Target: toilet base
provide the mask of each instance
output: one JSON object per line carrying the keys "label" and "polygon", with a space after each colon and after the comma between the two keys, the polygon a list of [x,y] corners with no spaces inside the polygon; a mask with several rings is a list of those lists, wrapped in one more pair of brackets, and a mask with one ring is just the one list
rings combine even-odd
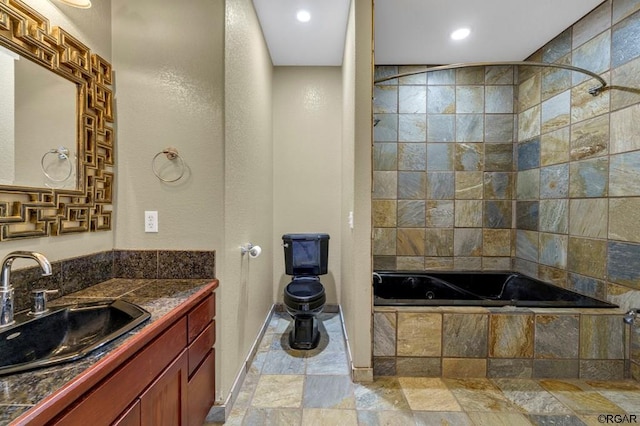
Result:
{"label": "toilet base", "polygon": [[289,335],[289,345],[294,349],[308,350],[316,348],[318,346],[320,338],[320,334],[318,330],[318,319],[314,316],[302,315],[294,316],[294,325]]}

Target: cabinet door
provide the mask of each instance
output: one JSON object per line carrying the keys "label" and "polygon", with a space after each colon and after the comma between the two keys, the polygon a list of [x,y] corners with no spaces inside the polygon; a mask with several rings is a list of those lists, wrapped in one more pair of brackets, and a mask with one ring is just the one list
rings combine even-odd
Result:
{"label": "cabinet door", "polygon": [[139,353],[84,396],[70,409],[64,413],[54,422],[66,426],[87,426],[87,419],[99,419],[106,424],[113,423],[141,394],[150,384],[155,382],[166,370],[175,364],[176,360],[185,350],[187,338],[187,327],[186,318],[182,318]]}
{"label": "cabinet door", "polygon": [[215,349],[212,349],[199,368],[195,371],[188,384],[188,416],[189,426],[201,426],[204,422],[209,411],[215,400]]}
{"label": "cabinet door", "polygon": [[113,426],[141,426],[141,404],[139,400],[138,400],[121,415],[113,424]]}
{"label": "cabinet door", "polygon": [[187,352],[185,350],[152,384],[140,397],[141,405],[141,424],[144,426],[172,426],[187,425],[187,383],[188,377]]}

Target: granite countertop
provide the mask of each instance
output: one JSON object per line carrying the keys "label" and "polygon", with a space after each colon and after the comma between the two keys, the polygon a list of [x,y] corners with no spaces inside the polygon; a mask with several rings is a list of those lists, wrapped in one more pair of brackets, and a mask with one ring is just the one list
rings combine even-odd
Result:
{"label": "granite countertop", "polygon": [[212,279],[112,279],[86,289],[61,297],[50,302],[48,306],[55,306],[119,298],[138,305],[151,313],[151,318],[140,326],[109,344],[97,349],[84,358],[69,363],[0,377],[0,424],[7,424],[68,383],[146,327],[170,312],[213,281]]}

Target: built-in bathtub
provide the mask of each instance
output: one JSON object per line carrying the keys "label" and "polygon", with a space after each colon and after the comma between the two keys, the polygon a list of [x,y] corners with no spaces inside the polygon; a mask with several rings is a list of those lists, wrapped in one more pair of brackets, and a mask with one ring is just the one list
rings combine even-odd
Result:
{"label": "built-in bathtub", "polygon": [[375,376],[548,378],[608,380],[618,380],[627,377],[624,314],[616,305],[583,295],[519,274],[508,272],[418,272],[376,271],[373,281],[374,293],[373,322],[373,368]]}
{"label": "built-in bathtub", "polygon": [[484,306],[488,307],[503,306],[571,308],[618,308],[616,305],[568,290],[518,273],[504,272],[422,272],[376,271],[373,276],[374,296],[374,305],[379,306]]}

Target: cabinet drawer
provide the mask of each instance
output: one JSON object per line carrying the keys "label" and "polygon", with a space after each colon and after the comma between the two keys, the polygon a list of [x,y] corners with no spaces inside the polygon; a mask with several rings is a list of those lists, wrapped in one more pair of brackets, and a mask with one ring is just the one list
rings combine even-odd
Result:
{"label": "cabinet drawer", "polygon": [[211,349],[215,341],[215,323],[213,320],[198,337],[193,342],[188,348],[188,366],[189,378]]}
{"label": "cabinet drawer", "polygon": [[102,382],[84,399],[64,414],[57,422],[65,425],[87,425],[87,419],[99,419],[103,423],[111,424],[173,360],[185,349],[187,337],[187,326],[186,321],[184,317],[171,327],[120,369]]}
{"label": "cabinet drawer", "polygon": [[204,329],[215,316],[215,294],[213,293],[187,314],[188,321],[188,342],[191,343]]}
{"label": "cabinet drawer", "polygon": [[215,349],[212,349],[201,365],[190,379],[187,386],[188,398],[188,426],[202,426],[207,415],[211,407],[214,403],[215,395]]}

